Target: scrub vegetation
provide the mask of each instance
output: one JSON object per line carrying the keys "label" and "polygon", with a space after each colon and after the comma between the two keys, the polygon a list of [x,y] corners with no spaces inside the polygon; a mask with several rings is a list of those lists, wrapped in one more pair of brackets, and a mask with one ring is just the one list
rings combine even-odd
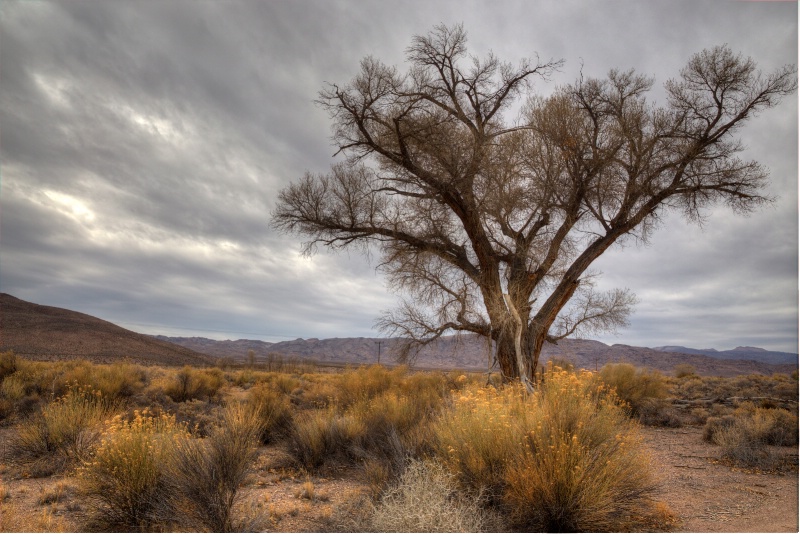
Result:
{"label": "scrub vegetation", "polygon": [[[622,364],[607,365],[597,372],[575,369],[564,362],[544,366],[531,394],[523,386],[458,372],[413,372],[406,367],[376,366],[334,370],[305,366],[286,372],[247,367],[170,368],[122,363],[104,365],[78,361],[37,362],[7,353],[0,355],[0,423],[3,485],[0,492],[0,530],[181,531],[287,530],[305,514],[317,510],[316,530],[399,531],[668,531],[679,521],[657,497],[659,478],[653,471],[651,454],[643,442],[642,425],[702,427],[703,438],[717,447],[718,460],[741,468],[779,471],[788,469],[786,450],[798,444],[797,376],[700,377],[681,368],[672,377]],[[36,499],[17,488],[28,479],[42,486]],[[293,484],[289,503],[277,499],[280,484]],[[331,489],[330,480],[348,481],[344,490]]]}

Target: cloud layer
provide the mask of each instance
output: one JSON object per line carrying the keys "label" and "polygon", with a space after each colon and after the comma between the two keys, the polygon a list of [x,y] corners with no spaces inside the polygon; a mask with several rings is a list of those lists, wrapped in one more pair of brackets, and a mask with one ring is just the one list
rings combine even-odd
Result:
{"label": "cloud layer", "polygon": [[[2,157],[0,289],[25,300],[87,312],[141,332],[228,338],[346,337],[379,335],[371,327],[378,314],[396,302],[373,266],[356,253],[302,257],[297,238],[275,234],[267,224],[278,191],[306,171],[325,172],[333,162],[328,117],[313,101],[326,82],[346,83],[356,72],[360,59],[369,54],[403,69],[404,50],[413,35],[427,32],[434,24],[464,22],[474,54],[493,53],[512,62],[537,53],[542,59],[565,58],[566,65],[549,84],[537,83],[543,94],[580,76],[602,76],[609,68],[632,68],[656,78],[656,87],[675,75],[693,52],[723,43],[754,58],[765,72],[797,61],[797,4],[791,2],[591,1],[359,1],[101,2],[74,0],[67,2],[5,2],[0,13],[0,153]],[[742,134],[746,154],[772,169],[774,205],[745,219],[714,208],[702,228],[669,216],[647,247],[617,249],[602,259],[603,285],[629,287],[641,298],[630,327],[605,341],[652,346],[674,344],[728,348],[743,344],[797,352],[797,96],[753,121]]]}

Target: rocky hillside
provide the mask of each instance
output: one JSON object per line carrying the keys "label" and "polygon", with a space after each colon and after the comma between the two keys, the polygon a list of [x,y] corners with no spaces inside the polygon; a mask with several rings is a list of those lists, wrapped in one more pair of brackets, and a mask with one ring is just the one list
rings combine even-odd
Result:
{"label": "rocky hillside", "polygon": [[766,349],[754,347],[738,347],[734,349],[721,351],[714,349],[696,349],[679,346],[664,346],[662,347],[654,347],[654,350],[669,352],[674,352],[688,354],[699,354],[721,359],[744,360],[753,360],[759,362],[777,364],[788,364],[797,363],[799,354],[764,350]]}
{"label": "rocky hillside", "polygon": [[181,346],[128,330],[92,316],[60,308],[33,304],[4,293],[0,295],[0,352],[11,350],[25,358],[45,360],[66,359],[84,359],[97,363],[110,363],[123,359],[145,364],[176,365],[200,365],[213,363],[213,359],[208,356]]}

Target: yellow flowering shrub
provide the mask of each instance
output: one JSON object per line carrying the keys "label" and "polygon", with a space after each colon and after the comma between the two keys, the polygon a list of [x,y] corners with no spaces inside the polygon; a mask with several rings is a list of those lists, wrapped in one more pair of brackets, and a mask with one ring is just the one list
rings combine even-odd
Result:
{"label": "yellow flowering shrub", "polygon": [[627,418],[614,395],[589,372],[572,373],[555,368],[547,373],[544,381],[533,394],[525,394],[520,388],[512,386],[498,390],[472,387],[454,395],[452,408],[434,424],[437,452],[441,460],[472,490],[485,490],[495,504],[506,509],[514,526],[548,531],[579,530],[624,530],[646,515],[652,504],[650,498],[654,488],[648,467],[648,458],[642,447],[636,425]]}
{"label": "yellow flowering shrub", "polygon": [[174,416],[163,414],[156,416],[146,410],[135,412],[132,420],[127,420],[119,416],[113,418],[105,432],[93,458],[85,463],[79,471],[79,479],[83,490],[93,503],[93,518],[100,527],[111,527],[129,530],[144,530],[163,521],[161,506],[167,501],[164,491],[166,486],[164,478],[169,460],[182,440],[189,439],[190,435],[184,425],[177,424]]}
{"label": "yellow flowering shrub", "polygon": [[522,427],[516,416],[524,412],[523,405],[524,401],[518,388],[511,386],[498,390],[473,386],[454,394],[453,407],[433,424],[434,444],[444,463],[457,473],[463,482],[476,489],[489,488],[494,493],[502,486],[504,467],[519,453],[523,439]]}

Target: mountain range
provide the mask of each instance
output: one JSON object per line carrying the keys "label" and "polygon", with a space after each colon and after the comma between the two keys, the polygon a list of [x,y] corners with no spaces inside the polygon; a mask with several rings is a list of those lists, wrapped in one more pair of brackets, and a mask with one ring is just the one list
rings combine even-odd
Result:
{"label": "mountain range", "polygon": [[[256,362],[264,362],[271,358],[293,358],[338,365],[350,364],[393,363],[402,340],[394,338],[365,338],[299,339],[275,343],[253,340],[218,341],[200,337],[178,337],[152,336],[134,332],[89,315],[65,309],[29,303],[7,294],[0,294],[0,352],[11,350],[26,358],[51,360],[80,358],[96,362],[108,363],[124,359],[146,364],[179,365],[210,365],[226,357],[241,362],[247,361],[250,350]],[[774,352],[751,347],[740,347],[729,351],[701,350],[675,346],[648,348],[618,344],[608,345],[595,340],[565,339],[557,345],[545,344],[541,358],[543,363],[553,358],[566,359],[579,368],[596,369],[608,363],[623,362],[671,373],[678,364],[692,364],[698,374],[725,376],[754,373],[790,373],[798,368],[798,354]],[[485,371],[491,357],[485,339],[472,335],[446,336],[423,348],[412,363],[417,368]]]}
{"label": "mountain range", "polygon": [[[790,373],[797,368],[797,354],[791,362],[775,363],[759,360],[760,355],[786,354],[762,350],[751,351],[755,357],[748,359],[720,358],[705,354],[697,354],[630,346],[621,344],[607,345],[598,341],[579,339],[564,339],[556,345],[546,343],[541,358],[543,362],[556,358],[569,361],[579,368],[597,369],[608,363],[626,362],[671,374],[677,364],[692,364],[698,373],[703,375],[732,376],[751,373],[771,374],[775,372]],[[245,361],[249,351],[253,351],[253,357],[257,363],[276,357],[293,358],[333,364],[351,363],[355,365],[377,363],[392,363],[402,340],[389,338],[363,338],[299,339],[274,343],[252,340],[218,341],[200,337],[176,337],[156,336],[159,340],[171,342],[212,356],[232,358],[238,361]],[[476,335],[443,336],[438,342],[423,348],[413,361],[415,367],[429,369],[448,369],[457,368],[476,371],[486,371],[490,355],[485,339]]]}
{"label": "mountain range", "polygon": [[769,351],[762,348],[742,346],[729,350],[719,351],[715,349],[696,349],[679,346],[663,346],[661,347],[654,347],[654,350],[666,352],[673,352],[686,354],[705,355],[716,358],[734,360],[752,360],[766,363],[781,364],[786,364],[797,363],[798,359],[798,354],[774,351]]}

